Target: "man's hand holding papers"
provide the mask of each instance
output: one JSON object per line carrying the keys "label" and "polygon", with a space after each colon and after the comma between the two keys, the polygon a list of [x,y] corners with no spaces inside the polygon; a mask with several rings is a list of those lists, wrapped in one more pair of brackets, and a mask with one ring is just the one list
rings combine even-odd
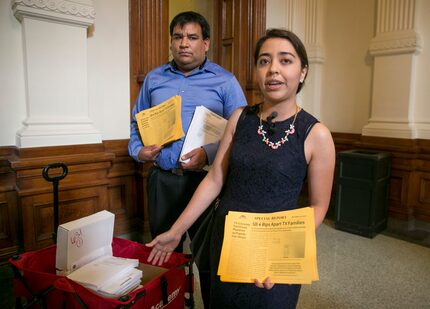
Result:
{"label": "man's hand holding papers", "polygon": [[[222,138],[227,122],[227,120],[203,106],[197,106],[196,108],[182,148],[180,158],[183,158],[184,155],[204,145],[217,142]],[[180,159],[181,162],[188,162],[188,160],[184,160]]]}
{"label": "man's hand holding papers", "polygon": [[270,283],[303,284],[309,284],[313,281],[318,280],[318,275],[316,259],[316,244],[313,208],[307,207],[294,210],[271,213],[247,213],[230,211],[226,217],[224,238],[218,272],[221,277],[221,281],[251,283],[256,279],[261,283],[270,277]]}

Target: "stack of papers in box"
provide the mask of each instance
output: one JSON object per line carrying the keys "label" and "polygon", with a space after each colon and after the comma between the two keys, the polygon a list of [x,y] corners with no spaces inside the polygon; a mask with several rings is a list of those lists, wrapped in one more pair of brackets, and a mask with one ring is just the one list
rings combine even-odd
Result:
{"label": "stack of papers in box", "polygon": [[105,297],[112,298],[116,298],[133,290],[140,285],[142,275],[142,271],[136,268],[140,265],[138,259],[131,259],[109,256],[107,257],[103,257],[85,265],[67,276],[70,279],[88,288]]}

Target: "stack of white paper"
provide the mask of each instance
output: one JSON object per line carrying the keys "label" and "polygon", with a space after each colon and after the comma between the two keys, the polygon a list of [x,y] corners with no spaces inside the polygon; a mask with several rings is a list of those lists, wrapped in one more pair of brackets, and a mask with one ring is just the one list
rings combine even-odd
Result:
{"label": "stack of white paper", "polygon": [[138,259],[129,259],[110,256],[106,256],[89,263],[81,267],[67,276],[70,279],[88,288],[105,297],[116,298],[131,291],[140,285],[142,275],[142,271],[136,268],[139,264]]}
{"label": "stack of white paper", "polygon": [[[186,136],[184,142],[181,152],[180,157],[196,148],[198,148],[204,145],[220,141],[224,133],[227,124],[227,120],[203,106],[197,106],[196,108]],[[179,160],[182,162],[188,162],[189,160]]]}

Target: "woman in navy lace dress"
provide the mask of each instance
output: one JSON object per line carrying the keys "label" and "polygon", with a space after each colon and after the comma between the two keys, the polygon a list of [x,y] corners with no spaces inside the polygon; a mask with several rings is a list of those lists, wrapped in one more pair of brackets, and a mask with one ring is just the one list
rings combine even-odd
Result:
{"label": "woman in navy lace dress", "polygon": [[296,96],[303,86],[309,67],[306,51],[301,41],[294,33],[279,29],[269,29],[257,43],[254,56],[258,83],[263,97],[263,102],[245,110],[242,118],[242,109],[237,110],[230,118],[213,166],[196,191],[188,206],[169,231],[156,237],[149,245],[153,247],[149,260],[155,264],[167,260],[184,233],[219,194],[221,199],[216,212],[215,223],[211,241],[211,308],[296,308],[301,285],[273,284],[268,277],[262,282],[255,280],[254,284],[221,282],[217,272],[224,233],[225,217],[229,211],[256,212],[267,213],[299,208],[298,199],[305,179],[307,180],[309,196],[309,206],[314,209],[316,229],[322,222],[328,209],[331,193],[335,161],[335,153],[334,144],[329,130],[314,117],[297,105]]}

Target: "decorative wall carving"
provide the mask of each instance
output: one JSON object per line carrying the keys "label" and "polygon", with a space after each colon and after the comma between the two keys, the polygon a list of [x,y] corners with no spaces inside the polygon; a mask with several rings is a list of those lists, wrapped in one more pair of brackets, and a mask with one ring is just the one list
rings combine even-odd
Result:
{"label": "decorative wall carving", "polygon": [[379,56],[396,54],[415,53],[420,51],[421,47],[421,41],[419,36],[415,29],[415,15],[416,5],[415,0],[377,0],[377,14],[376,35],[374,39],[372,39],[369,50],[373,56]]}
{"label": "decorative wall carving", "polygon": [[[31,147],[102,143],[101,133],[89,117],[88,90],[87,27],[93,24],[95,14],[92,0],[14,0],[11,5],[16,18],[21,21],[21,29],[23,41],[22,47],[25,67],[24,74],[26,85],[27,118],[23,121],[23,125],[16,133],[16,145],[20,147]],[[71,111],[70,106],[75,107]]]}
{"label": "decorative wall carving", "polygon": [[409,31],[379,33],[371,42],[369,51],[372,56],[380,56],[398,54],[403,54],[416,53],[420,52],[422,44],[419,35],[414,31],[411,30]]}
{"label": "decorative wall carving", "polygon": [[392,138],[417,139],[422,138],[422,134],[418,131],[417,124],[413,121],[416,117],[415,112],[418,103],[414,98],[415,89],[417,85],[417,54],[421,49],[421,41],[416,24],[417,7],[416,0],[377,0],[376,29],[376,36],[370,41],[369,52],[374,58],[372,83],[371,114],[367,124],[362,128],[362,134],[366,136],[378,136]]}
{"label": "decorative wall carving", "polygon": [[93,24],[95,17],[95,10],[92,0],[12,0],[12,9],[16,17],[21,20],[23,16],[31,16],[37,18],[79,24],[87,26]]}

